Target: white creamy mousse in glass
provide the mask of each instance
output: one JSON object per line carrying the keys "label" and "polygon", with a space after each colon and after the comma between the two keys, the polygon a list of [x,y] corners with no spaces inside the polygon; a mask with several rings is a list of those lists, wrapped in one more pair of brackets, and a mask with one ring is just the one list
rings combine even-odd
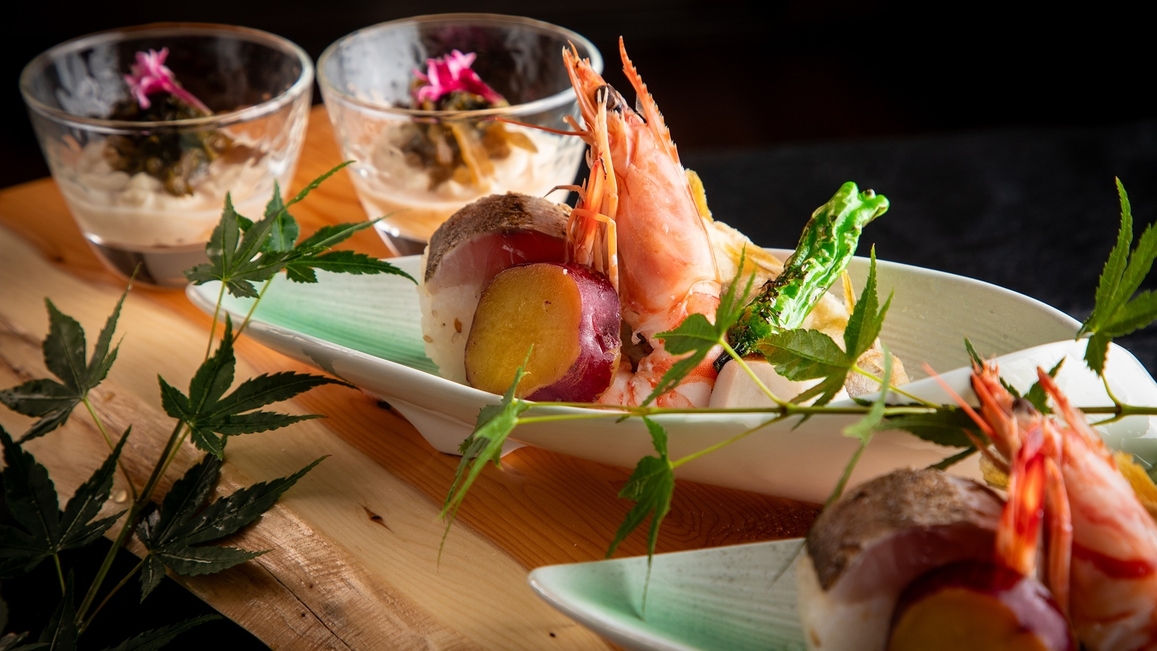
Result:
{"label": "white creamy mousse in glass", "polygon": [[57,176],[58,185],[84,235],[120,273],[131,275],[138,261],[144,265],[145,280],[159,284],[184,284],[183,270],[205,261],[204,247],[222,214],[226,193],[230,192],[235,211],[253,220],[259,220],[272,193],[274,176],[265,157],[228,161],[228,154],[213,161],[193,179],[193,193],[179,196],[167,192],[160,180],[145,173],[130,174],[112,169],[105,157],[105,140],[91,142],[83,148],[63,148],[60,159],[72,174]]}
{"label": "white creamy mousse in glass", "polygon": [[451,178],[431,188],[430,177],[426,170],[410,164],[397,138],[400,129],[385,129],[371,148],[369,165],[363,165],[352,175],[364,208],[371,218],[386,217],[376,227],[393,237],[425,244],[442,223],[463,206],[485,196],[513,191],[534,196],[543,196],[555,187],[573,182],[581,156],[564,155],[567,150],[584,145],[580,139],[550,134],[537,130],[505,125],[506,130],[519,130],[533,142],[537,152],[511,145],[507,157],[488,159],[494,172],[476,183],[462,183]]}

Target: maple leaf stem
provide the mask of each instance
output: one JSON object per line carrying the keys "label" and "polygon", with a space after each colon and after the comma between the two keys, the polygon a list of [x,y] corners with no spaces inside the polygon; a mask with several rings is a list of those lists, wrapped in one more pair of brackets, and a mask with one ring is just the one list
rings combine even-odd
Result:
{"label": "maple leaf stem", "polygon": [[787,417],[787,414],[767,421],[727,439],[703,449],[671,462],[670,463],[673,469],[738,441],[766,427]]}
{"label": "maple leaf stem", "polygon": [[[81,399],[83,403],[109,448],[111,452],[115,450],[116,444],[113,443],[103,423],[91,403],[87,394]],[[138,494],[136,487],[122,461],[118,457],[117,466],[124,478],[129,488],[130,494],[135,502]]]}
{"label": "maple leaf stem", "polygon": [[83,621],[112,565],[117,554],[137,524],[136,520],[141,510],[139,501],[134,501],[130,506],[125,522],[109,549],[90,585],[81,604],[76,611],[77,621]]}
{"label": "maple leaf stem", "polygon": [[854,469],[867,446],[870,439],[863,439],[860,444],[849,461],[836,485],[828,499],[825,503],[822,510],[825,511],[841,497]]}
{"label": "maple leaf stem", "polygon": [[741,369],[749,376],[765,396],[781,407],[785,407],[788,403],[775,395],[759,378],[739,354],[725,341],[720,340],[720,343],[727,355],[740,365]]}
{"label": "maple leaf stem", "polygon": [[214,341],[216,328],[222,305],[225,291],[226,282],[221,282],[218,296],[216,302],[213,316],[211,321],[210,330],[206,351],[202,361],[208,360],[211,354]]}
{"label": "maple leaf stem", "polygon": [[94,608],[92,614],[82,621],[78,621],[78,635],[84,632],[102,609],[117,592],[126,585],[131,578],[142,568],[148,556],[142,558],[105,596],[98,605]]}
{"label": "maple leaf stem", "polygon": [[613,415],[622,415],[609,412],[604,413],[582,414],[564,414],[545,416],[536,416],[524,417],[520,416],[516,419],[517,425],[567,421],[601,419]]}
{"label": "maple leaf stem", "polygon": [[124,523],[97,572],[81,604],[77,609],[77,621],[85,621],[85,617],[107,575],[118,552],[137,525],[139,517],[151,498],[151,494],[168,464],[168,460],[180,439],[180,435],[185,423],[178,420],[150,476],[137,497],[131,504]]}
{"label": "maple leaf stem", "polygon": [[67,594],[67,589],[64,574],[59,555],[59,553],[54,553],[53,558],[57,575],[59,582],[62,596]]}
{"label": "maple leaf stem", "polygon": [[[910,393],[895,385],[889,385],[888,391],[905,397],[928,407],[939,407],[937,403],[924,399]],[[867,371],[855,364],[853,364],[851,371],[882,385],[882,379],[877,375]]]}
{"label": "maple leaf stem", "polygon": [[259,303],[272,283],[272,278],[264,282],[258,296],[253,302],[243,321],[237,329],[234,335],[234,342],[239,338],[251,320]]}
{"label": "maple leaf stem", "polygon": [[190,432],[190,429],[187,425],[182,428],[181,432],[172,448],[164,459],[161,468],[161,476],[163,476],[178,454],[182,445]]}

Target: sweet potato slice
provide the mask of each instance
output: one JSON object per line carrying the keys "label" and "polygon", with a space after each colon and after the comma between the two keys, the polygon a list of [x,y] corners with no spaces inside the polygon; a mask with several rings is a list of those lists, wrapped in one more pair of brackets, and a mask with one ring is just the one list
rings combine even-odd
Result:
{"label": "sweet potato slice", "polygon": [[484,290],[476,311],[466,346],[465,361],[467,380],[474,387],[497,394],[505,393],[513,381],[517,368],[526,361],[527,374],[516,391],[517,396],[537,400],[592,402],[607,388],[618,365],[620,342],[620,316],[618,296],[605,277],[583,266],[557,263],[536,263],[512,267],[498,274]]}

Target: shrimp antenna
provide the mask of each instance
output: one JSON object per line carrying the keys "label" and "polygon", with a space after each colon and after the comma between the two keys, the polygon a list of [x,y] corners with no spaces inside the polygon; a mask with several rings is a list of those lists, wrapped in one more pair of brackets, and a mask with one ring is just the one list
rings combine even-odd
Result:
{"label": "shrimp antenna", "polygon": [[[995,433],[992,427],[957,393],[951,388],[931,366],[925,363],[923,369],[944,389],[985,435],[991,439]],[[967,429],[963,429],[964,434],[977,449],[983,455],[998,468],[1008,469],[1007,463],[994,455],[988,444]]]}

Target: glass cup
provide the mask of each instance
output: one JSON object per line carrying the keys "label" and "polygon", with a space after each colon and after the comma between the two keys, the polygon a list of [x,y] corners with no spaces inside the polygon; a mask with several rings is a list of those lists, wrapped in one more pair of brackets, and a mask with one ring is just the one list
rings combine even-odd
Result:
{"label": "glass cup", "polygon": [[[374,225],[392,251],[400,255],[419,254],[437,227],[461,207],[483,196],[510,191],[543,196],[556,187],[573,184],[586,147],[579,138],[519,125],[571,130],[563,118],[578,116],[577,102],[561,57],[563,48],[572,46],[601,73],[603,63],[601,55],[587,39],[565,28],[527,18],[487,14],[443,14],[410,18],[374,25],[349,34],[326,48],[318,62],[318,81],[343,157],[355,161],[349,168],[360,202],[370,218],[385,217]],[[429,111],[409,109],[415,71],[425,73],[428,59],[446,56],[453,51],[477,55],[472,67],[484,81],[507,100],[511,106],[479,110]],[[503,129],[512,146],[489,149],[481,156],[460,155],[465,162],[431,164],[421,149],[431,150],[435,141],[442,147],[468,149],[459,144],[495,128]]]}
{"label": "glass cup", "polygon": [[[276,181],[285,192],[294,174],[307,126],[313,76],[313,62],[300,47],[280,37],[253,29],[222,25],[172,23],[123,28],[81,37],[54,47],[33,59],[23,70],[19,85],[50,170],[79,228],[105,265],[125,277],[137,270],[137,280],[157,286],[185,286],[184,270],[206,260],[204,246],[220,217],[228,192],[238,213],[255,220],[261,218]],[[209,116],[172,112],[138,122],[144,112],[125,79],[140,52],[168,50],[165,62],[179,84],[212,111]],[[164,94],[149,94],[153,104],[166,100]]]}

